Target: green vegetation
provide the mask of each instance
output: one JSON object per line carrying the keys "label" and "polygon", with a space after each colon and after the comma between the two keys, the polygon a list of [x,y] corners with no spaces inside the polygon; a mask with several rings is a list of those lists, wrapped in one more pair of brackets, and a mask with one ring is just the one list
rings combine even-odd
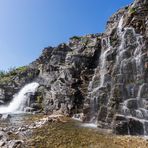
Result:
{"label": "green vegetation", "polygon": [[16,74],[25,73],[23,72],[27,71],[28,66],[27,68],[27,66],[24,66],[22,67],[17,68],[13,67],[9,68],[8,71],[5,71],[1,70],[0,73],[0,83],[6,83],[12,81],[13,81],[14,76],[18,75]]}
{"label": "green vegetation", "polygon": [[130,14],[134,14],[136,11],[136,9],[131,7],[129,7],[129,12]]}
{"label": "green vegetation", "polygon": [[42,103],[43,97],[40,95],[38,95],[37,98],[37,103]]}
{"label": "green vegetation", "polygon": [[5,77],[3,76],[7,73],[5,71],[1,70],[0,71],[0,77]]}
{"label": "green vegetation", "polygon": [[28,67],[27,66],[23,66],[16,69],[16,70],[20,72],[25,72],[26,71]]}
{"label": "green vegetation", "polygon": [[82,38],[78,36],[74,36],[69,39],[71,40],[75,40],[73,39],[77,40],[80,40]]}
{"label": "green vegetation", "polygon": [[9,68],[8,71],[6,71],[0,70],[0,77],[9,77],[10,76],[18,74],[16,73],[25,72],[27,70],[27,66],[24,66],[22,67],[17,68],[13,67]]}

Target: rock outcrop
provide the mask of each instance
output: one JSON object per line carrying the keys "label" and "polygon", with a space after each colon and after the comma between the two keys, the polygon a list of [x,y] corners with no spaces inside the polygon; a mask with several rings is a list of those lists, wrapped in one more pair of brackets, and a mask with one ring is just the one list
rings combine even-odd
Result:
{"label": "rock outcrop", "polygon": [[105,33],[99,34],[92,34],[80,37],[76,36],[72,37],[68,44],[61,44],[56,47],[48,47],[44,49],[41,55],[38,59],[27,66],[27,70],[24,72],[17,72],[4,83],[5,77],[0,79],[0,103],[8,102],[17,91],[25,84],[34,80],[38,82],[40,85],[36,94],[33,99],[34,101],[32,107],[37,109],[41,109],[48,114],[56,112],[71,116],[77,113],[84,113],[83,121],[96,122],[100,128],[113,128],[113,131],[117,134],[126,134],[139,135],[148,134],[146,127],[148,127],[148,49],[148,0],[135,0],[134,3],[120,10],[111,17],[107,23],[107,25]]}

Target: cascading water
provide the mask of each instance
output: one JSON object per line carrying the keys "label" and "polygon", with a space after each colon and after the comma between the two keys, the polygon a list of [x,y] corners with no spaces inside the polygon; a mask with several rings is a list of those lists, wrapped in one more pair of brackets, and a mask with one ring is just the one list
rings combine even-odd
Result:
{"label": "cascading water", "polygon": [[[116,100],[115,92],[118,96],[117,92],[114,86],[122,86],[123,90],[119,88],[117,89],[124,93],[119,96],[119,100],[121,98],[117,112],[117,114],[120,114],[126,118],[127,122],[131,119],[136,120],[143,124],[144,134],[146,134],[146,129],[145,125],[148,124],[148,114],[147,105],[148,103],[147,98],[143,98],[142,94],[144,89],[147,88],[147,84],[143,83],[138,76],[142,76],[144,72],[142,62],[142,53],[144,46],[144,41],[142,36],[136,33],[134,28],[130,27],[123,27],[124,20],[124,16],[122,16],[119,22],[117,27],[116,36],[118,36],[117,45],[113,48],[111,41],[112,37],[108,36],[102,38],[101,47],[101,53],[99,62],[97,67],[92,78],[92,80],[89,84],[88,89],[89,92],[88,97],[90,100],[90,120],[89,118],[90,123],[99,123],[104,124],[101,122],[105,122],[109,119],[109,114],[111,106],[113,101],[112,98]],[[114,62],[113,66],[109,72],[110,66],[108,61],[110,57],[109,56],[113,57],[112,60]],[[109,73],[113,71],[116,73]],[[116,77],[118,79],[112,79]],[[128,133],[130,135],[130,129]]]}
{"label": "cascading water", "polygon": [[28,105],[30,99],[30,95],[34,95],[34,94],[39,86],[39,84],[35,82],[33,82],[31,83],[26,85],[19,91],[21,92],[17,92],[19,93],[15,95],[12,101],[11,101],[9,105],[5,106],[0,106],[0,113],[2,114],[9,113],[24,112],[25,107]]}
{"label": "cascading water", "polygon": [[[143,40],[142,36],[141,36],[138,34],[136,34],[134,28],[124,28],[124,31],[122,31],[122,26],[121,28],[123,21],[123,17],[122,17],[119,23],[118,28],[118,34],[121,39],[121,43],[117,52],[118,52],[116,62],[116,66],[117,64],[120,68],[119,69],[119,74],[123,74],[122,75],[126,74],[123,70],[124,68],[127,64],[129,60],[136,66],[131,68],[135,69],[134,68],[136,69],[134,75],[136,75],[138,78],[138,75],[142,75],[143,71],[142,66],[142,61],[141,63],[142,58],[142,54]],[[146,135],[146,128],[148,116],[148,110],[146,109],[145,108],[145,102],[147,99],[141,97],[142,91],[145,84],[143,83],[141,83],[138,87],[137,96],[134,96],[134,92],[132,92],[135,88],[133,88],[131,89],[131,93],[133,98],[129,98],[124,101],[123,100],[123,104],[121,108],[121,114],[125,116],[128,122],[128,119],[133,119],[138,121],[142,123],[143,125],[144,135]],[[124,53],[129,52],[130,49],[126,46],[129,45],[132,47],[132,45],[134,50],[135,51],[131,52],[131,57],[129,58],[124,56]],[[132,39],[128,39],[128,33],[130,33]],[[128,133],[130,134],[130,130]],[[135,81],[137,81],[136,79]]]}
{"label": "cascading water", "polygon": [[[91,98],[90,102],[91,110],[91,117],[90,122],[92,123],[96,123],[97,121],[96,110],[97,112],[98,106],[98,100],[97,95],[94,94],[101,88],[104,87],[105,80],[105,76],[107,73],[107,63],[106,58],[108,53],[111,49],[110,40],[108,36],[107,38],[103,38],[102,41],[102,45],[105,44],[105,47],[100,50],[102,50],[101,53],[99,62],[99,66],[95,69],[95,73],[93,78],[88,87],[89,93],[88,98]],[[94,81],[95,83],[95,76],[98,74],[96,74],[99,70],[99,83],[98,85],[94,90],[93,86]]]}

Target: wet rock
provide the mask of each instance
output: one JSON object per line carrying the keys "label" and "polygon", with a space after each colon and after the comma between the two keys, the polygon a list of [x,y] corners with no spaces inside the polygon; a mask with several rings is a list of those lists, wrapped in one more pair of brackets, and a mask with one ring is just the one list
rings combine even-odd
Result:
{"label": "wet rock", "polygon": [[24,111],[27,112],[31,112],[35,111],[35,109],[31,107],[25,107]]}
{"label": "wet rock", "polygon": [[3,100],[5,99],[5,93],[4,89],[0,88],[0,104],[3,104]]}
{"label": "wet rock", "polygon": [[36,103],[32,103],[30,107],[34,109],[36,112],[36,110],[40,110],[42,108],[41,105],[42,104]]}
{"label": "wet rock", "polygon": [[130,109],[137,109],[138,107],[138,100],[136,99],[130,99],[126,100],[126,106]]}
{"label": "wet rock", "polygon": [[125,116],[121,115],[116,115],[113,122],[113,132],[116,134],[122,135],[126,135],[129,134],[128,123],[128,122]]}
{"label": "wet rock", "polygon": [[96,120],[100,121],[104,121],[104,123],[107,116],[107,107],[105,106],[101,106],[101,107],[98,114],[98,119]]}
{"label": "wet rock", "polygon": [[4,101],[2,100],[0,100],[0,105],[3,105],[4,103]]}
{"label": "wet rock", "polygon": [[4,114],[1,116],[1,120],[9,120],[11,117],[11,115],[9,114]]}
{"label": "wet rock", "polygon": [[144,126],[142,125],[144,125],[140,120],[132,118],[130,118],[128,119],[129,133],[131,135],[144,135]]}

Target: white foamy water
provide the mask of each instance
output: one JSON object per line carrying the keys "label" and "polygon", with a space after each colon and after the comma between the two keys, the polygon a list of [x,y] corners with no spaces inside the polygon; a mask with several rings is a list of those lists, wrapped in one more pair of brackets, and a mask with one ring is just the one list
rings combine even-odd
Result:
{"label": "white foamy water", "polygon": [[103,87],[105,78],[105,74],[107,73],[106,64],[106,59],[108,51],[112,49],[109,47],[108,48],[108,49],[101,54],[100,61],[101,65],[100,63],[101,66],[100,71],[100,84],[99,88],[102,87]]}
{"label": "white foamy water", "polygon": [[93,128],[97,128],[97,124],[91,123],[85,123],[80,126],[84,127]]}
{"label": "white foamy water", "polygon": [[123,23],[123,16],[122,16],[119,22],[117,27],[119,32],[117,33],[121,34],[122,33]]}
{"label": "white foamy water", "polygon": [[18,93],[18,94],[15,95],[13,99],[10,103],[9,105],[5,106],[0,106],[0,112],[1,114],[8,113],[24,112],[24,108],[29,104],[30,99],[30,95],[33,95],[36,91],[39,86],[39,84],[35,82],[31,82],[33,83],[30,83],[24,86]]}

